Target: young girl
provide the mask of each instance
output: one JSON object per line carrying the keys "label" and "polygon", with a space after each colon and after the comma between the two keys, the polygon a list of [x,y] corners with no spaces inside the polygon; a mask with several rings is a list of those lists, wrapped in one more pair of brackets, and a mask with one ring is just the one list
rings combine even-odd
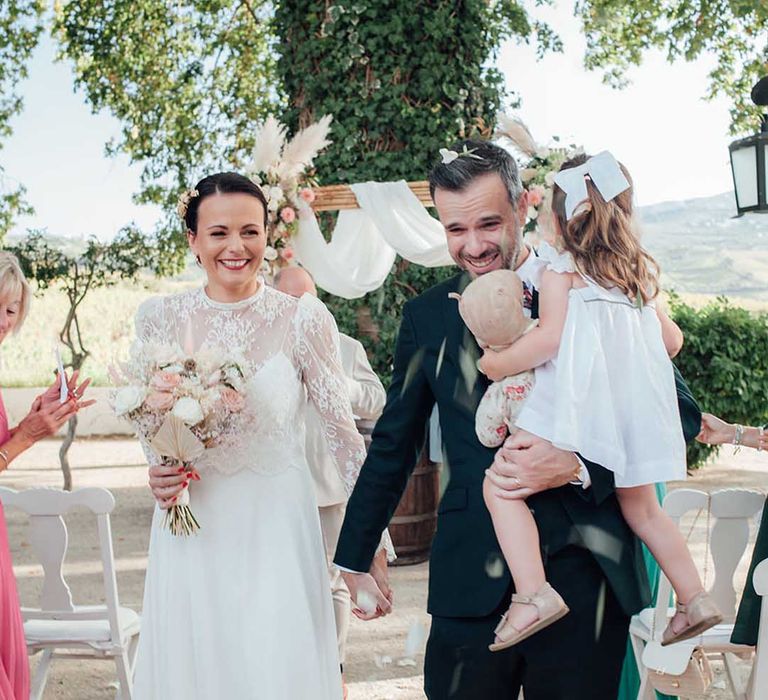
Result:
{"label": "young girl", "polygon": [[[686,478],[685,450],[670,359],[682,346],[682,332],[653,302],[659,292],[658,265],[639,245],[632,215],[632,189],[627,172],[609,152],[590,158],[582,155],[564,163],[555,179],[552,206],[560,253],[545,243],[539,252],[548,262],[539,287],[539,326],[502,352],[486,351],[479,368],[493,381],[536,367],[536,383],[517,420],[516,426],[614,471],[619,503],[627,523],[651,551],[677,592],[677,611],[663,634],[663,645],[694,637],[721,621],[722,616],[705,591],[681,532],[658,505],[654,483]],[[525,502],[496,498],[486,478],[484,494],[502,550],[515,583],[516,594],[497,631],[493,651],[511,647],[569,612],[563,600],[546,581],[535,523]]]}

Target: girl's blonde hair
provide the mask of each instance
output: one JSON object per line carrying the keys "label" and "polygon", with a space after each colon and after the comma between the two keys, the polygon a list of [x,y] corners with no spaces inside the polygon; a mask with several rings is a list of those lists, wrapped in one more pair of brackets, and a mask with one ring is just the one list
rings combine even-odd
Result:
{"label": "girl's blonde hair", "polygon": [[[643,249],[639,241],[633,218],[632,181],[626,168],[619,164],[631,187],[607,203],[588,176],[586,180],[588,198],[577,206],[570,220],[565,219],[565,192],[555,184],[553,188],[552,210],[557,222],[563,249],[572,255],[577,269],[603,287],[617,287],[629,297],[645,303],[659,295],[659,266],[652,256]],[[559,170],[576,167],[586,162],[590,156],[583,154],[564,162]]]}
{"label": "girl's blonde hair", "polygon": [[0,251],[0,301],[11,303],[20,297],[20,302],[18,314],[18,319],[14,328],[14,333],[18,332],[23,324],[28,313],[31,299],[31,289],[23,273],[18,260],[13,254],[5,251]]}

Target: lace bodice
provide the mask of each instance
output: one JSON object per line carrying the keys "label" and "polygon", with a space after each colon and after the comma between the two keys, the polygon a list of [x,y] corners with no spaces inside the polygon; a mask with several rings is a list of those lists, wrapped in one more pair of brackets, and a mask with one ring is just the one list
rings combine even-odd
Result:
{"label": "lace bodice", "polygon": [[331,454],[350,493],[365,457],[364,442],[355,427],[339,358],[337,328],[332,316],[320,301],[309,295],[295,299],[262,284],[257,293],[248,299],[233,303],[220,303],[209,298],[203,289],[148,300],[139,308],[136,319],[137,339],[132,352],[137,353],[154,343],[177,343],[187,355],[196,356],[201,353],[217,352],[236,357],[245,374],[246,387],[245,428],[235,442],[208,449],[196,465],[202,473],[208,470],[229,474],[246,468],[263,473],[273,473],[304,465],[304,408],[306,394],[313,401],[321,418]]}

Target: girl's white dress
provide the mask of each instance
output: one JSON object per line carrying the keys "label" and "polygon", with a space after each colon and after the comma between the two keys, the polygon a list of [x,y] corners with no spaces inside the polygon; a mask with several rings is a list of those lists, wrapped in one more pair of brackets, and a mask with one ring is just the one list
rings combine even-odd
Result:
{"label": "girl's white dress", "polygon": [[[578,453],[585,458],[615,472],[616,487],[629,487],[686,478],[686,453],[679,412],[673,369],[662,339],[660,323],[653,305],[648,303],[641,309],[617,288],[605,289],[584,276],[587,287],[570,290],[567,313],[557,358],[535,369],[535,385],[516,422],[518,427],[551,441],[557,447]],[[547,268],[561,273],[576,272],[571,255],[559,253],[549,245],[543,244],[538,254],[549,262]]]}
{"label": "girl's white dress", "polygon": [[156,508],[152,524],[134,697],[138,700],[340,700],[342,693],[332,600],[313,484],[303,450],[305,389],[323,420],[330,449],[350,491],[364,458],[364,442],[356,431],[338,357],[337,330],[332,316],[318,300],[306,294],[300,301],[262,285],[254,297],[232,304],[214,302],[202,289],[147,301],[137,315],[138,348],[147,343],[177,343],[188,352],[217,350],[241,353],[248,377],[246,409],[253,418],[252,425],[233,446],[211,448],[196,465],[203,479],[190,485],[191,507],[202,528],[188,538],[174,536],[161,527],[162,512]]}

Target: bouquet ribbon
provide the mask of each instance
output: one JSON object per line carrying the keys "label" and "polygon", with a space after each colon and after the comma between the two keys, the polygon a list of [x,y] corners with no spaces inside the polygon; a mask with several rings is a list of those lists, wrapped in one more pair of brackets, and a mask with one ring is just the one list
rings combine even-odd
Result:
{"label": "bouquet ribbon", "polygon": [[[183,464],[194,462],[198,458],[205,452],[205,446],[192,432],[183,421],[174,415],[169,414],[152,440],[149,445],[158,456],[174,459]],[[192,512],[189,505],[190,501],[189,492],[186,487],[179,496],[176,503],[167,510],[164,525],[175,535],[189,535],[199,529],[199,525]]]}

